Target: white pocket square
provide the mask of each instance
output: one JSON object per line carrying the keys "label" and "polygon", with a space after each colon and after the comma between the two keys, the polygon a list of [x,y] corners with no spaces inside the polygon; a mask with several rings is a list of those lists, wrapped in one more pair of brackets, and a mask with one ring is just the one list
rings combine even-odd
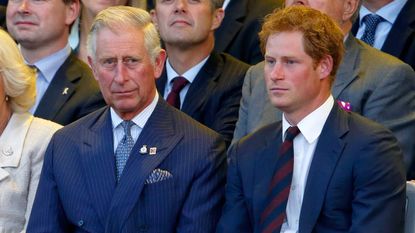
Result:
{"label": "white pocket square", "polygon": [[172,178],[173,176],[169,171],[165,170],[163,170],[158,168],[153,170],[145,181],[145,184],[151,184],[155,183]]}

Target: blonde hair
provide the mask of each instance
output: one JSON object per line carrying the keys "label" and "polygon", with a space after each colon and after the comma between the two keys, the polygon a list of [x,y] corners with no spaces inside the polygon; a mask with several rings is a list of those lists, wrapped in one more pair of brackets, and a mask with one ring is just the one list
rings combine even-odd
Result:
{"label": "blonde hair", "polygon": [[156,29],[148,12],[142,9],[128,6],[113,6],[101,11],[96,17],[91,27],[88,37],[87,48],[88,54],[94,61],[96,58],[96,36],[99,31],[104,28],[107,28],[113,31],[117,31],[121,27],[131,27],[142,30],[144,34],[144,44],[147,51],[150,56],[152,64],[154,64],[157,57],[160,53],[161,49],[160,38],[158,33]]}
{"label": "blonde hair", "polygon": [[36,74],[35,70],[26,65],[22,56],[14,40],[10,37],[8,33],[1,29],[0,30],[0,73],[1,79],[4,85],[5,93],[8,98],[8,103],[13,112],[19,112],[19,113],[28,111],[35,101],[36,95],[35,80]]}

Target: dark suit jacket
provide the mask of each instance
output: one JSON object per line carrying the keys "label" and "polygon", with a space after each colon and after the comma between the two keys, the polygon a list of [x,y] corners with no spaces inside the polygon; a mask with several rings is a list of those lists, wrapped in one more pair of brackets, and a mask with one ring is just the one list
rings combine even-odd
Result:
{"label": "dark suit jacket", "polygon": [[4,30],[6,27],[6,7],[1,5],[0,6],[0,28],[1,26]]}
{"label": "dark suit jacket", "polygon": [[[394,56],[399,58],[410,65],[415,69],[415,1],[411,0],[408,0],[397,17],[395,22],[392,27],[381,49],[381,50]],[[354,34],[356,34],[359,26],[358,19],[352,29]]]}
{"label": "dark suit jacket", "polygon": [[[308,175],[300,216],[299,233],[321,233],[362,232],[403,233],[405,206],[405,171],[402,159],[402,153],[395,138],[385,128],[354,113],[348,113],[338,108],[335,104],[324,126],[318,141]],[[266,200],[266,195],[273,172],[277,160],[275,156],[282,142],[281,129],[281,121],[267,126],[243,139],[232,147],[229,155],[231,159],[228,171],[228,178],[226,190],[226,202],[223,214],[218,227],[218,232],[234,233],[251,232],[258,232],[259,218]]]}
{"label": "dark suit jacket", "polygon": [[94,78],[91,70],[85,63],[80,60],[72,53],[56,73],[40,102],[35,112],[35,116],[56,122],[62,125],[66,125],[106,105],[100,91],[98,84]]}
{"label": "dark suit jacket", "polygon": [[[403,149],[408,179],[415,179],[415,145],[414,141],[415,129],[415,74],[409,65],[390,55],[379,51],[350,35],[345,42],[346,52],[337,72],[332,88],[332,92],[335,99],[350,103],[351,110],[384,125],[394,133]],[[263,126],[281,119],[281,111],[272,106],[266,93],[264,77],[264,61],[251,67],[248,71],[244,81],[242,98],[239,113],[239,117],[235,131],[234,140],[239,139],[243,136]]]}
{"label": "dark suit jacket", "polygon": [[215,50],[228,53],[237,58],[251,65],[255,64],[263,60],[263,56],[259,46],[258,32],[261,30],[261,26],[263,21],[263,17],[282,5],[281,0],[263,0],[259,1],[255,0],[231,0],[225,11],[225,16],[220,27],[215,32]]}
{"label": "dark suit jacket", "polygon": [[[223,203],[226,159],[224,142],[219,135],[196,122],[184,114],[170,106],[160,98],[156,107],[142,131],[133,148],[118,185],[116,182],[112,124],[108,107],[99,110],[64,128],[55,134],[47,150],[39,185],[27,231],[32,233],[79,232],[133,233],[142,232],[156,233],[167,232],[212,232],[218,221]],[[161,169],[171,173],[171,178],[147,185],[146,180],[154,169]],[[158,148],[155,155],[138,153],[143,145]]]}
{"label": "dark suit jacket", "polygon": [[[197,75],[190,87],[183,102],[181,110],[196,120],[223,135],[228,145],[233,137],[233,132],[235,128],[235,124],[238,118],[238,113],[242,91],[243,79],[249,67],[248,65],[224,53],[220,53],[212,52],[209,58]],[[163,74],[156,82],[159,93],[164,94],[165,87],[167,80],[167,75],[164,69]]]}

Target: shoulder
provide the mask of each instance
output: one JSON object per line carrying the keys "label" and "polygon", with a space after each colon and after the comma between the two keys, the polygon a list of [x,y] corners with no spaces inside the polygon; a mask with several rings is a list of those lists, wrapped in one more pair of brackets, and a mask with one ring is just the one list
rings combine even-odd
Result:
{"label": "shoulder", "polygon": [[218,57],[215,59],[220,59],[221,61],[224,65],[225,69],[230,68],[231,68],[234,70],[238,70],[242,73],[244,73],[249,69],[250,65],[242,61],[227,53],[223,52],[219,53],[212,53],[211,56],[216,57]]}
{"label": "shoulder", "polygon": [[368,68],[375,68],[380,70],[395,69],[403,69],[409,71],[409,70],[413,72],[410,66],[405,63],[399,59],[391,55],[376,49],[357,39],[355,39],[355,40],[358,45],[360,53],[361,58],[359,58],[363,61],[366,61],[365,66],[368,66]]}
{"label": "shoulder", "polygon": [[[281,122],[279,121],[262,127],[254,132],[247,135],[242,138],[238,141],[234,143],[231,147],[230,151],[235,155],[236,153],[240,158],[247,157],[255,157],[259,156],[259,152],[271,146],[278,144],[277,138],[281,137]],[[274,141],[275,139],[275,143],[269,143]]]}
{"label": "shoulder", "polygon": [[56,123],[49,120],[41,119],[43,118],[34,117],[30,127],[30,129],[39,132],[43,132],[46,134],[52,134],[64,126],[61,125]]}

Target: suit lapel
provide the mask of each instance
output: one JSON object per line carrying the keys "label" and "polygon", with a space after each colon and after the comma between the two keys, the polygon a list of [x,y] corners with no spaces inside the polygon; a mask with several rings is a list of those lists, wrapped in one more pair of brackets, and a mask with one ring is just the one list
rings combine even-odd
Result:
{"label": "suit lapel", "polygon": [[166,67],[166,63],[164,66],[164,69],[161,76],[157,79],[156,80],[156,86],[159,93],[162,98],[164,98],[164,92],[167,81],[167,76]]}
{"label": "suit lapel", "polygon": [[[111,205],[110,214],[110,218],[108,222],[107,230],[121,230],[116,227],[122,226],[127,219],[139,199],[143,189],[145,181],[151,172],[168,156],[170,152],[178,143],[182,139],[183,135],[175,131],[174,120],[171,115],[170,109],[165,101],[160,98],[158,103],[154,111],[148,120],[134,146],[131,153],[119,183],[114,194]],[[144,144],[148,148],[156,148],[156,155],[144,154],[140,154],[140,149]]]}
{"label": "suit lapel", "polygon": [[11,174],[4,168],[9,167],[16,168],[19,166],[23,151],[24,141],[29,130],[31,124],[33,120],[33,116],[26,113],[24,114],[18,114],[14,113],[11,117],[6,127],[1,136],[0,141],[0,182]]}
{"label": "suit lapel", "polygon": [[408,43],[413,43],[413,38],[410,40],[410,36],[414,34],[414,30],[413,26],[411,27],[415,22],[415,3],[413,0],[409,0],[402,9],[390,31],[383,45],[381,50],[394,56],[399,57],[404,53],[406,53],[405,49],[408,45]]}
{"label": "suit lapel", "polygon": [[219,77],[222,72],[224,65],[224,63],[220,55],[213,51],[210,56],[205,65],[201,68],[193,82],[190,86],[182,106],[182,111],[191,116],[200,109],[203,104],[207,102],[206,98],[211,95],[203,95],[199,93],[212,93],[216,87],[217,83],[216,81]]}
{"label": "suit lapel", "polygon": [[99,115],[94,123],[79,136],[83,137],[84,145],[81,152],[81,158],[83,169],[85,173],[85,178],[90,196],[93,204],[103,225],[105,225],[105,223],[115,187],[115,162],[113,144],[113,134],[112,125],[109,108],[107,106]]}
{"label": "suit lapel", "polygon": [[233,41],[233,39],[238,32],[240,31],[244,24],[244,19],[246,18],[248,10],[248,1],[244,0],[240,0],[236,1],[231,1],[227,7],[225,11],[225,18],[222,22],[221,26],[215,31],[215,35],[216,41],[215,46],[215,50],[220,51],[224,51]]}
{"label": "suit lapel", "polygon": [[259,219],[264,208],[264,206],[267,196],[269,187],[278,159],[277,155],[279,148],[282,144],[281,123],[277,123],[272,135],[264,135],[264,138],[267,140],[263,146],[257,148],[264,148],[258,152],[259,158],[255,163],[254,183],[253,204],[253,211],[255,218],[255,222],[259,224]]}
{"label": "suit lapel", "polygon": [[346,40],[345,45],[346,50],[344,58],[342,62],[339,67],[335,80],[332,87],[332,93],[335,99],[339,99],[338,98],[342,92],[352,81],[358,77],[360,58],[359,44],[357,43],[356,39],[353,35],[349,34]]}
{"label": "suit lapel", "polygon": [[299,232],[304,233],[311,233],[319,217],[324,201],[326,191],[334,171],[337,165],[338,161],[342,154],[345,144],[342,139],[343,135],[348,132],[348,126],[347,117],[343,111],[335,104],[324,126],[315,150],[314,156],[310,168],[304,193],[304,196],[300,216]]}
{"label": "suit lapel", "polygon": [[57,114],[71,96],[74,94],[76,85],[75,86],[75,82],[81,77],[81,70],[76,68],[72,66],[73,60],[75,59],[75,55],[71,53],[62,66],[58,70],[52,80],[44,95],[41,100],[35,112],[35,116],[47,119],[54,119]]}

